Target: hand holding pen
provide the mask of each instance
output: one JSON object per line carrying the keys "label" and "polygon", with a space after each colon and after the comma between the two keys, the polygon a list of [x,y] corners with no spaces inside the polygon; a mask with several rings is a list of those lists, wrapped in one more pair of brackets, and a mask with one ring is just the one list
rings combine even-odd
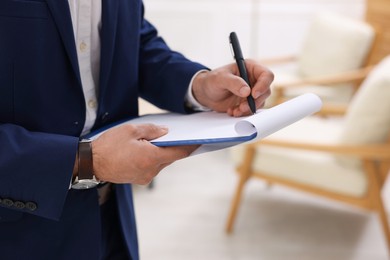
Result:
{"label": "hand holding pen", "polygon": [[204,71],[197,74],[194,78],[192,86],[192,93],[195,99],[203,106],[218,112],[225,112],[232,116],[237,117],[253,114],[257,109],[262,107],[266,99],[270,94],[270,86],[274,78],[273,74],[270,70],[253,60],[249,59],[244,60],[243,56],[238,43],[237,36],[233,33],[230,38],[233,39],[232,46],[235,53],[236,63],[229,64],[219,68],[208,71]]}

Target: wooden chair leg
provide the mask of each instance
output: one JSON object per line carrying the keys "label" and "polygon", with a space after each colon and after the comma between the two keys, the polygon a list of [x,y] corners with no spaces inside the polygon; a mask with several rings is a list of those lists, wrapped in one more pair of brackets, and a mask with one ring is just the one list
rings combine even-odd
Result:
{"label": "wooden chair leg", "polygon": [[229,234],[233,232],[233,227],[236,217],[237,213],[241,200],[243,189],[247,181],[247,178],[241,174],[240,175],[240,179],[236,188],[236,189],[232,202],[225,230],[227,231],[225,232]]}
{"label": "wooden chair leg", "polygon": [[389,254],[390,256],[390,230],[389,221],[386,208],[384,206],[381,191],[386,181],[388,173],[389,165],[388,161],[387,163],[382,163],[379,167],[380,173],[377,177],[378,183],[379,188],[376,195],[377,199],[377,206],[376,206],[382,226],[386,240]]}
{"label": "wooden chair leg", "polygon": [[380,202],[378,200],[377,210],[379,217],[380,218],[383,230],[386,240],[389,253],[390,255],[390,232],[388,220],[387,214],[385,209],[381,198],[379,198]]}
{"label": "wooden chair leg", "polygon": [[390,230],[386,210],[383,203],[381,191],[382,183],[382,176],[380,176],[380,170],[374,162],[370,161],[365,161],[365,168],[369,175],[370,182],[372,183],[371,190],[371,197],[372,205],[376,212],[378,213],[379,217],[385,237],[388,250],[390,254]]}
{"label": "wooden chair leg", "polygon": [[226,233],[230,234],[232,232],[238,209],[240,204],[243,191],[245,185],[252,173],[252,163],[255,151],[253,147],[249,146],[245,149],[244,159],[243,162],[239,168],[238,167],[239,175],[239,180],[232,202],[225,229]]}
{"label": "wooden chair leg", "polygon": [[379,189],[375,191],[375,198],[376,196],[375,203],[375,209],[377,212],[379,216],[384,234],[385,235],[386,243],[388,249],[389,255],[390,253],[390,228],[389,226],[387,213],[383,203],[382,196],[382,195]]}

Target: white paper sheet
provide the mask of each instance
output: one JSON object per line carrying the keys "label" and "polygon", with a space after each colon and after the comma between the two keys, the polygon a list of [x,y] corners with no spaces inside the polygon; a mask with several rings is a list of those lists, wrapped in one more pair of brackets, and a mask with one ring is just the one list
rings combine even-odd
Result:
{"label": "white paper sheet", "polygon": [[[213,151],[229,147],[251,140],[256,140],[261,139],[297,121],[318,111],[321,107],[322,103],[319,97],[313,94],[309,93],[300,96],[281,104],[268,109],[264,109],[260,110],[254,115],[239,118],[231,117],[225,113],[207,112],[203,112],[187,115],[171,113],[157,114],[147,115],[125,122],[125,124],[140,124],[151,123],[153,124],[167,126],[169,130],[168,134],[156,139],[150,141],[158,146],[167,146],[197,144],[202,144],[192,155]],[[100,134],[91,137],[96,139]]]}

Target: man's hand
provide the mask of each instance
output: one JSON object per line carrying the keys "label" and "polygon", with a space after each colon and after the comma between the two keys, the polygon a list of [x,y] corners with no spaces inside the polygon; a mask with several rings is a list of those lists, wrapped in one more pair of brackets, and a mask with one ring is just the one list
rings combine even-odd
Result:
{"label": "man's hand", "polygon": [[256,104],[256,108],[260,108],[263,106],[266,99],[270,94],[270,86],[274,78],[273,73],[269,70],[252,60],[245,60],[250,82],[253,87],[252,90],[240,76],[236,64],[232,64],[210,71],[198,74],[193,83],[192,89],[195,99],[201,104],[217,112],[227,112],[229,115],[237,117],[250,114],[251,112],[246,98],[251,94],[254,99]]}
{"label": "man's hand", "polygon": [[116,183],[148,184],[162,169],[175,161],[189,156],[198,146],[157,147],[148,141],[159,137],[167,133],[168,129],[154,125],[148,124],[144,125],[123,125],[109,130],[92,142],[93,162],[94,173],[99,180]]}

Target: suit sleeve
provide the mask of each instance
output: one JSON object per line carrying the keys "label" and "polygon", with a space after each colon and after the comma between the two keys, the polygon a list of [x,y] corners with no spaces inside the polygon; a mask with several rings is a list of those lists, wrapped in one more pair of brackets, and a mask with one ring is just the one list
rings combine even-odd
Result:
{"label": "suit sleeve", "polygon": [[76,137],[28,131],[22,127],[11,124],[0,124],[0,205],[1,209],[20,211],[26,213],[32,214],[54,220],[58,220],[61,214],[68,190],[72,174],[78,143],[78,138]]}
{"label": "suit sleeve", "polygon": [[140,74],[141,96],[150,102],[164,109],[181,113],[185,112],[184,99],[191,80],[195,73],[201,70],[208,68],[198,63],[190,61],[181,54],[170,49],[164,41],[159,35],[155,27],[145,19],[142,19],[140,50]]}

